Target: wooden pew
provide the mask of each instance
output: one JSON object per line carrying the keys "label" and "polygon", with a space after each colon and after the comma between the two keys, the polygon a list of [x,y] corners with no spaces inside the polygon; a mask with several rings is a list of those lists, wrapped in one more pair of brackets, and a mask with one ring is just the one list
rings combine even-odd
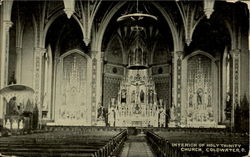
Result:
{"label": "wooden pew", "polygon": [[4,138],[0,138],[0,152],[6,155],[29,156],[86,156],[103,157],[113,153],[121,148],[121,145],[126,137],[126,129],[115,136],[110,136],[116,133],[110,133],[109,136],[103,136],[101,133],[92,137],[87,135],[87,133],[83,134],[79,133],[79,132],[71,134],[58,133],[56,132],[52,133],[38,134],[34,134],[31,136],[19,136]]}

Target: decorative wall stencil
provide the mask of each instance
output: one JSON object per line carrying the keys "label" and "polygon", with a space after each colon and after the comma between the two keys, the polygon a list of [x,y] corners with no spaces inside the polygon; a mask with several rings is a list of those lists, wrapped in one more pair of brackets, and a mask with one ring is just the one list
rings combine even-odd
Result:
{"label": "decorative wall stencil", "polygon": [[111,100],[112,98],[116,98],[118,95],[119,88],[120,84],[121,78],[107,75],[105,75],[104,78],[104,84],[103,97],[103,101],[104,105],[103,105],[106,109],[111,104]]}
{"label": "decorative wall stencil", "polygon": [[87,59],[80,54],[76,53],[72,53],[61,59],[58,68],[57,78],[56,103],[56,117],[55,121],[57,124],[61,124],[65,125],[69,124],[73,124],[88,125],[88,120],[89,121],[88,117],[86,113],[90,111],[89,106],[86,102],[87,87]]}
{"label": "decorative wall stencil", "polygon": [[107,60],[109,62],[122,64],[123,62],[123,56],[121,42],[119,40],[118,36],[114,36],[110,43],[109,43],[105,57]]}
{"label": "decorative wall stencil", "polygon": [[160,77],[154,77],[155,86],[157,95],[157,99],[162,99],[164,104],[165,104],[166,107],[170,107],[171,106],[170,102],[171,98],[171,88],[170,83],[171,85],[171,80],[170,76],[164,76]]}
{"label": "decorative wall stencil", "polygon": [[105,73],[117,75],[123,76],[124,74],[124,67],[118,65],[112,64],[106,64],[104,70]]}
{"label": "decorative wall stencil", "polygon": [[152,75],[162,74],[166,74],[171,73],[171,66],[168,64],[164,64],[162,65],[152,66]]}
{"label": "decorative wall stencil", "polygon": [[213,94],[213,90],[212,73],[211,75],[212,69],[212,63],[211,59],[203,55],[198,54],[188,59],[188,63],[187,69],[188,67],[187,76],[187,91],[188,89],[187,98],[187,126],[192,126],[190,127],[198,126],[196,127],[205,126],[214,126],[216,120],[215,115],[215,104],[212,103]]}

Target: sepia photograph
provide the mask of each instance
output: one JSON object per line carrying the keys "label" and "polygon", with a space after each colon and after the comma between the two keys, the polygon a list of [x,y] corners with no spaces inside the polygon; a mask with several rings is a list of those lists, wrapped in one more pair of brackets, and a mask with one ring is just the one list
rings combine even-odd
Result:
{"label": "sepia photograph", "polygon": [[249,138],[250,60],[250,1],[246,0],[0,0],[0,157],[250,157],[249,144]]}

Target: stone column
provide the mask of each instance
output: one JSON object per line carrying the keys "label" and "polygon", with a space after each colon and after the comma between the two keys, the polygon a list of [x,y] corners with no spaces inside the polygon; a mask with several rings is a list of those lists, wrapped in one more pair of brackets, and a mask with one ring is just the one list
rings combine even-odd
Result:
{"label": "stone column", "polygon": [[97,59],[98,52],[96,51],[92,51],[92,78],[92,82],[91,84],[92,88],[91,92],[92,90],[91,97],[91,123],[92,125],[96,125],[97,115],[97,87]]}
{"label": "stone column", "polygon": [[171,66],[172,70],[172,75],[171,73],[172,77],[171,80],[172,78],[172,106],[173,108],[176,104],[176,93],[175,95],[176,91],[175,93],[176,85],[176,75],[175,77],[176,73],[176,70],[178,70],[174,67],[176,67],[175,56],[175,52],[173,52],[171,53],[172,61],[172,68]]}
{"label": "stone column", "polygon": [[231,122],[231,127],[233,127],[235,123],[234,120],[234,112],[237,105],[238,104],[240,104],[240,50],[238,49],[234,49],[230,51],[230,53],[232,57],[233,66],[232,73],[232,88],[231,92],[232,96],[232,105]]}
{"label": "stone column", "polygon": [[8,64],[9,48],[9,31],[10,27],[14,24],[10,21],[3,21],[3,31],[1,43],[2,46],[1,53],[2,51],[1,56],[1,88],[2,88],[7,85],[8,73]]}
{"label": "stone column", "polygon": [[[0,89],[1,89],[6,86],[7,86],[8,80],[8,65],[9,59],[8,61],[9,53],[9,31],[10,27],[14,24],[10,21],[3,21],[3,26],[1,32],[2,30],[2,36],[0,38],[1,45],[0,56],[0,65],[1,69],[0,70],[0,80],[1,78],[0,85]],[[3,99],[4,98],[0,98],[0,119],[3,118],[4,118],[5,110],[5,103]],[[3,120],[3,124],[4,126],[4,122]]]}
{"label": "stone column", "polygon": [[20,47],[16,47],[16,78],[17,84],[21,84],[21,80],[22,68],[22,48]]}
{"label": "stone column", "polygon": [[[220,55],[218,54],[216,55],[216,59],[215,63],[218,68],[217,72],[216,70],[214,74],[218,73],[216,74],[218,74],[216,78],[212,79],[214,80],[218,80],[213,82],[216,83],[218,86],[213,90],[218,92],[214,92],[215,95],[214,98],[215,100],[217,97],[217,101],[213,101],[213,102],[217,102],[218,103],[214,103],[217,104],[219,105],[214,108],[216,110],[213,110],[217,113],[215,113],[215,117],[217,117],[216,121],[217,125],[219,121],[220,123],[222,120],[222,114],[223,112],[221,110],[222,106],[221,108],[221,99],[222,101],[221,96],[222,98],[221,91],[222,91],[221,88],[221,70],[222,72],[221,67]],[[213,73],[213,70],[212,71]],[[215,94],[216,93],[218,94]]]}
{"label": "stone column", "polygon": [[221,75],[222,73],[221,81],[222,85],[221,100],[221,115],[222,113],[221,117],[221,121],[225,122],[224,121],[226,120],[225,111],[224,111],[226,107],[226,102],[227,94],[228,90],[227,92],[228,87],[227,89],[228,80],[230,79],[228,75],[229,71],[228,71],[227,67],[229,63],[228,63],[229,61],[228,54],[227,50],[225,50],[223,56],[222,66],[222,70]]}
{"label": "stone column", "polygon": [[[181,123],[181,117],[183,116],[181,112],[181,108],[183,107],[181,93],[182,87],[181,89],[182,75],[182,67],[183,51],[177,51],[172,53],[172,73],[172,109],[171,111],[174,112],[170,114],[174,116],[174,120],[172,116],[171,121],[175,120],[179,121],[176,123]],[[170,125],[172,125],[171,123]]]}
{"label": "stone column", "polygon": [[34,99],[34,104],[35,102],[37,106],[39,111],[39,124],[41,124],[42,115],[41,111],[42,112],[41,95],[41,91],[42,75],[42,60],[43,56],[46,51],[46,49],[44,48],[36,47],[38,48],[34,48],[34,62],[33,81],[33,89],[35,90]]}

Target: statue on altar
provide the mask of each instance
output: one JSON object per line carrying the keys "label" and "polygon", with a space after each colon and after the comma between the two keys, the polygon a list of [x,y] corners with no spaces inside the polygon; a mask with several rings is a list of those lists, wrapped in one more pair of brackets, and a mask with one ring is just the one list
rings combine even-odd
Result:
{"label": "statue on altar", "polygon": [[144,103],[144,96],[145,94],[143,90],[141,90],[140,95],[140,102],[143,103]]}
{"label": "statue on altar", "polygon": [[103,107],[104,106],[99,104],[99,107],[97,112],[98,114],[97,113],[97,118],[100,120],[104,120],[105,116],[105,108]]}
{"label": "statue on altar", "polygon": [[126,100],[127,94],[125,89],[124,88],[121,92],[121,103],[126,103]]}
{"label": "statue on altar", "polygon": [[153,80],[149,74],[148,69],[137,70],[133,70],[127,69],[127,75],[122,81],[120,85],[120,89],[118,93],[117,101],[115,101],[115,98],[112,98],[108,110],[108,124],[111,126],[128,126],[149,127],[147,126],[156,127],[165,127],[165,115],[166,115],[162,101],[161,100],[160,105],[163,109],[159,108],[157,104],[159,103],[156,98],[156,94],[155,85]]}
{"label": "statue on altar", "polygon": [[197,92],[197,103],[198,107],[200,105],[202,105],[202,96],[203,90],[202,89],[198,89]]}

